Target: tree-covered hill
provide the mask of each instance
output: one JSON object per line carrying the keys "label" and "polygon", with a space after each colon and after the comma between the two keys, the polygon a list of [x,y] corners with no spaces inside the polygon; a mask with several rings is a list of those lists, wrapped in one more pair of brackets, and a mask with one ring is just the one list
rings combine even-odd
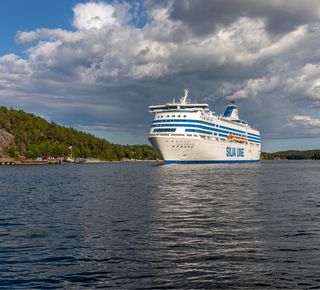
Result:
{"label": "tree-covered hill", "polygon": [[110,143],[104,139],[98,138],[91,134],[62,126],[60,126],[53,122],[49,123],[44,119],[33,114],[25,112],[21,110],[8,109],[3,106],[0,109],[0,129],[12,134],[14,138],[10,145],[6,147],[6,152],[10,157],[18,159],[32,159],[42,155],[59,155],[70,156],[70,151],[69,147],[72,146],[72,152],[74,157],[83,158],[99,158],[102,160],[120,160],[124,157],[140,159],[160,159],[160,157],[151,145],[122,145]]}
{"label": "tree-covered hill", "polygon": [[288,151],[281,151],[273,153],[269,153],[263,152],[261,154],[264,160],[271,160],[275,158],[286,159],[320,159],[320,150],[307,150],[303,151],[297,150],[290,150]]}

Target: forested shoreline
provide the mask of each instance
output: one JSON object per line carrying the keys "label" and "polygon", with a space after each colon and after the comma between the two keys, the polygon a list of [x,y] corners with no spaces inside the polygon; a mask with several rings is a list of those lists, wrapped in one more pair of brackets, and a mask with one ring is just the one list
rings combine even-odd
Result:
{"label": "forested shoreline", "polygon": [[289,159],[287,160],[293,159],[297,160],[298,159],[314,159],[319,160],[320,158],[320,151],[319,149],[317,150],[294,150],[282,151],[271,153],[261,152],[261,155],[262,159],[266,160],[281,159]]}
{"label": "forested shoreline", "polygon": [[70,147],[72,147],[72,153],[74,158],[98,158],[102,160],[113,161],[120,160],[126,157],[130,159],[134,158],[138,160],[153,160],[161,158],[152,146],[146,145],[123,145],[111,143],[104,139],[98,138],[91,134],[80,131],[70,127],[70,128],[58,125],[53,122],[49,122],[42,118],[31,113],[27,113],[22,110],[16,110],[12,108],[8,109],[4,106],[0,106],[0,129],[12,134],[14,138],[10,145],[5,148],[5,153],[11,157],[18,160],[29,159],[33,159],[42,155],[62,155],[66,157],[70,155]]}
{"label": "forested shoreline", "polygon": [[[5,148],[5,153],[9,156],[18,160],[29,159],[33,159],[42,155],[62,155],[66,157],[70,155],[70,149],[71,145],[73,157],[80,158],[97,158],[108,161],[118,161],[124,158],[142,160],[149,160],[162,159],[156,151],[151,145],[124,145],[111,143],[104,139],[98,138],[91,134],[80,131],[70,127],[60,126],[53,122],[49,122],[42,118],[31,113],[27,113],[22,110],[8,109],[4,106],[0,106],[0,129],[13,135],[13,140],[10,145]],[[275,152],[273,153],[261,152],[261,159],[265,160],[282,159],[320,159],[320,150],[292,150]]]}

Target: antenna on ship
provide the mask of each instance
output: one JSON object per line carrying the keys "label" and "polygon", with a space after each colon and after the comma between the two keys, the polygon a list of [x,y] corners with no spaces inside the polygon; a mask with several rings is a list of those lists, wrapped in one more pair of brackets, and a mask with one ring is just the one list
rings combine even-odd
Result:
{"label": "antenna on ship", "polygon": [[181,98],[181,103],[186,103],[186,100],[188,96],[189,90],[188,89],[184,89],[184,93],[185,93],[184,97]]}

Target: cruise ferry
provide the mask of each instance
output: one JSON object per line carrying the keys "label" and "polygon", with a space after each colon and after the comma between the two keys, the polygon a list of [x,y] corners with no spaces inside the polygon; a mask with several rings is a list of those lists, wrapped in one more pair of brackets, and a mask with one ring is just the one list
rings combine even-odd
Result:
{"label": "cruise ferry", "polygon": [[218,116],[215,112],[209,110],[208,104],[204,103],[192,103],[188,97],[188,90],[185,90],[185,95],[181,97],[179,102],[168,103],[164,105],[155,105],[149,106],[149,112],[155,113],[155,117],[152,124],[149,132],[148,139],[153,146],[162,157],[166,164],[205,163],[228,163],[255,162],[259,161],[261,147],[259,131],[250,127],[245,121],[239,119],[238,110],[236,104],[232,101],[227,107],[223,115]]}

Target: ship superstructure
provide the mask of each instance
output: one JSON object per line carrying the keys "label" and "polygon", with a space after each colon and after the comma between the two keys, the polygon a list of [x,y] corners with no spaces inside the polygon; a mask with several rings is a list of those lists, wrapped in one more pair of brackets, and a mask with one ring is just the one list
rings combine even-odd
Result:
{"label": "ship superstructure", "polygon": [[167,164],[178,163],[218,163],[241,162],[257,162],[260,158],[260,132],[252,128],[244,121],[239,119],[238,110],[235,102],[231,102],[223,115],[219,116],[214,112],[210,111],[208,104],[204,103],[191,103],[188,97],[188,90],[185,90],[185,95],[180,99],[179,103],[173,102],[162,105],[153,105],[149,107],[149,112],[155,113],[155,117],[151,126],[148,137],[149,141],[162,157]]}

